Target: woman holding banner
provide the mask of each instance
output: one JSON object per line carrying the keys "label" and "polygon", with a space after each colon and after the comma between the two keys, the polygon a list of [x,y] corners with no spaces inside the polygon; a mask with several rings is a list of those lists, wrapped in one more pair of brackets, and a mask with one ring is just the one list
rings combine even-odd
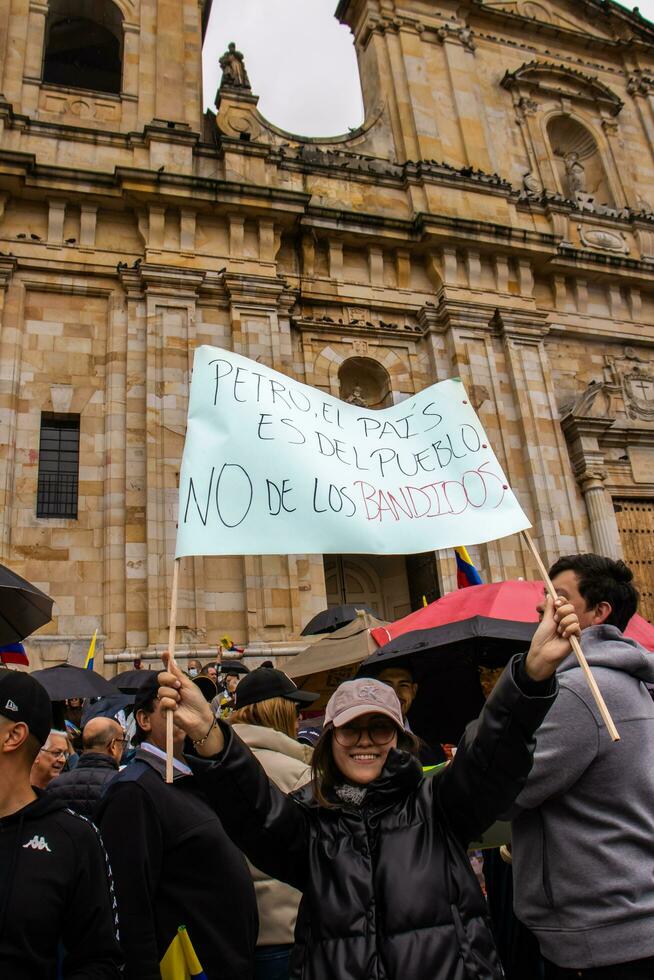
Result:
{"label": "woman holding banner", "polygon": [[314,754],[313,784],[287,797],[271,782],[242,741],[225,724],[216,721],[195,685],[173,664],[160,677],[161,708],[175,710],[175,724],[187,732],[196,752],[188,760],[230,836],[258,868],[302,891],[290,977],[306,980],[500,980],[502,972],[487,923],[486,906],[464,848],[505,811],[521,789],[531,766],[535,734],[556,696],[555,668],[570,652],[569,638],[581,632],[572,605],[548,599],[543,619],[535,634],[528,654],[513,659],[477,721],[468,730],[451,765],[435,778],[424,778],[403,728],[400,704],[393,690],[371,678],[342,683],[328,703],[324,732]]}

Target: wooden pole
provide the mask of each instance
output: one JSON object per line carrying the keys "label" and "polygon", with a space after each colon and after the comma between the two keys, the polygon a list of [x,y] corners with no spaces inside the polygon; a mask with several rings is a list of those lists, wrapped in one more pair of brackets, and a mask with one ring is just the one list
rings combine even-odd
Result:
{"label": "wooden pole", "polygon": [[[611,739],[615,741],[620,740],[620,736],[590,668],[576,636],[571,636],[570,641],[571,646],[584,673],[586,679]],[[529,531],[525,530],[521,532],[538,566],[540,574],[551,597],[555,601],[558,597],[547,571]]]}
{"label": "wooden pole", "polygon": [[[168,651],[170,664],[174,662],[176,641],[176,628],[178,597],[179,569],[180,560],[175,558],[171,594],[171,607],[169,625]],[[166,783],[173,783],[173,727],[174,715],[172,710],[166,713]]]}

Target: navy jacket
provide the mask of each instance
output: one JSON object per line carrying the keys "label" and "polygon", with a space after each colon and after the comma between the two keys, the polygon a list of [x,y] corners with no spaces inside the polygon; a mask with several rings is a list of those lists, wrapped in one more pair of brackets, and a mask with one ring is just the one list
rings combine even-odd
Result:
{"label": "navy jacket", "polygon": [[160,980],[159,964],[179,927],[184,924],[208,980],[252,980],[258,920],[254,888],[245,859],[226,834],[213,809],[209,806],[195,777],[176,773],[172,786],[165,783],[165,761],[138,749],[134,760],[109,783],[97,817],[112,864],[120,919],[120,936],[126,963],[125,980]]}
{"label": "navy jacket", "polygon": [[50,797],[60,800],[67,806],[84,816],[93,819],[107,782],[117,775],[118,767],[111,757],[103,753],[89,751],[82,754],[74,770],[62,773],[49,783],[45,793]]}

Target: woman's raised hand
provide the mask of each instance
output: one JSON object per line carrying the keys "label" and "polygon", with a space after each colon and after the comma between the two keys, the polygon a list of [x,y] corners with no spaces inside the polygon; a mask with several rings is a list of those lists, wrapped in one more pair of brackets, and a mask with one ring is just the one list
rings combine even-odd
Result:
{"label": "woman's raised hand", "polygon": [[217,725],[211,730],[215,722],[215,717],[210,705],[205,699],[199,687],[181,671],[175,661],[170,659],[169,654],[163,654],[165,668],[158,676],[159,688],[158,695],[163,710],[173,710],[175,725],[182,729],[193,742],[204,740],[209,733],[209,738],[196,748],[199,754],[208,756],[217,754],[223,750],[224,740],[221,731]]}

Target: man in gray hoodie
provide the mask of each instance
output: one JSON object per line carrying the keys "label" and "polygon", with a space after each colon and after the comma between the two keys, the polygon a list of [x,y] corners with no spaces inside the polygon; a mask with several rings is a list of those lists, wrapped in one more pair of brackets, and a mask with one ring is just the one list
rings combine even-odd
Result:
{"label": "man in gray hoodie", "polygon": [[559,696],[537,735],[537,747],[532,771],[513,811],[513,865],[516,915],[536,935],[546,962],[546,980],[566,980],[580,977],[595,980],[653,980],[654,972],[654,704],[644,684],[654,682],[654,655],[622,635],[639,602],[631,571],[624,563],[588,553],[559,559],[549,571],[558,594],[572,602],[582,627],[581,645],[619,731],[622,740],[612,743],[573,653],[558,667]]}

